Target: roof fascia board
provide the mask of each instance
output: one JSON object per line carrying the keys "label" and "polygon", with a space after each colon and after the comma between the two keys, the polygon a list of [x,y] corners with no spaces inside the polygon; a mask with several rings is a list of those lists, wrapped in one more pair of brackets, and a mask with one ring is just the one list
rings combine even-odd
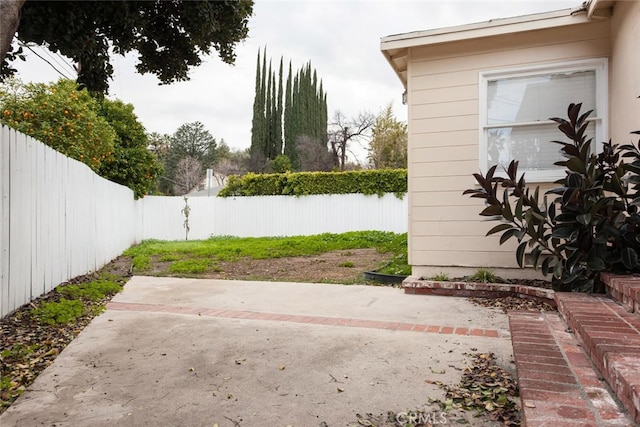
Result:
{"label": "roof fascia board", "polygon": [[575,13],[571,8],[558,11],[531,15],[452,27],[387,36],[381,39],[381,50],[397,49],[459,41],[478,38],[551,28],[591,22],[586,13]]}

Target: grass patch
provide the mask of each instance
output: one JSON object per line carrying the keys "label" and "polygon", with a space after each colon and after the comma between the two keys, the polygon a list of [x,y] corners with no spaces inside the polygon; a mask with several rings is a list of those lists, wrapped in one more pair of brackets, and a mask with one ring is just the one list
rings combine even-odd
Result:
{"label": "grass patch", "polygon": [[158,259],[159,262],[174,262],[183,259],[183,256],[175,254],[167,254],[160,256]]}
{"label": "grass patch", "polygon": [[343,262],[337,265],[340,267],[347,268],[351,268],[355,267],[354,263],[350,261],[345,261],[347,262]]}
{"label": "grass patch", "polygon": [[407,233],[397,235],[386,244],[383,248],[383,252],[391,252],[393,256],[392,260],[377,272],[385,274],[410,276],[411,272],[411,267],[408,263],[407,238]]}
{"label": "grass patch", "polygon": [[[313,236],[243,238],[225,236],[196,241],[169,241],[147,240],[125,251],[124,255],[133,257],[134,270],[140,271],[150,268],[151,262],[151,256],[157,256],[161,259],[209,258],[221,261],[234,261],[242,258],[265,259],[287,257],[308,256],[333,251],[366,248],[375,248],[381,252],[389,252],[399,244],[398,235],[390,232],[370,231],[363,231],[338,234],[327,233]],[[406,246],[406,233],[403,240]]]}
{"label": "grass patch", "polygon": [[180,260],[173,263],[169,266],[168,271],[169,273],[178,274],[195,274],[204,273],[210,270],[211,264],[211,259],[186,259],[184,260]]}
{"label": "grass patch", "polygon": [[152,264],[150,255],[141,253],[139,254],[133,255],[132,260],[132,266],[135,271],[144,271],[152,269]]}

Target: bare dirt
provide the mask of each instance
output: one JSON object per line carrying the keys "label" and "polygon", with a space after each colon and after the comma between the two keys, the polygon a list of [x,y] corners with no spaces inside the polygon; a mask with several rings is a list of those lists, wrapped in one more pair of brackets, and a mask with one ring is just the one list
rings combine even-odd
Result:
{"label": "bare dirt", "polygon": [[[363,272],[377,270],[389,260],[390,255],[379,252],[375,249],[353,249],[336,251],[310,256],[276,258],[260,260],[247,258],[236,261],[218,261],[216,270],[200,274],[189,274],[190,277],[218,279],[303,282],[338,283],[347,284],[364,283]],[[155,275],[172,276],[167,270],[170,263],[152,261],[153,268],[140,274]],[[125,258],[120,261],[126,263],[131,261]],[[183,274],[178,274],[174,276],[186,276]]]}

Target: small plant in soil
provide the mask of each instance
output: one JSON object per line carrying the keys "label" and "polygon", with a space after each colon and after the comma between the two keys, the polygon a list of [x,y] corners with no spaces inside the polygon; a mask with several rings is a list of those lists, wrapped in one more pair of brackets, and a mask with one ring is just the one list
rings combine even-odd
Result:
{"label": "small plant in soil", "polygon": [[82,302],[78,300],[68,300],[62,297],[59,301],[49,302],[43,302],[33,313],[39,322],[50,325],[63,324],[74,322],[83,315],[85,311]]}
{"label": "small plant in soil", "polygon": [[429,280],[438,281],[440,282],[449,281],[450,279],[449,275],[447,273],[441,272],[428,279]]}
{"label": "small plant in soil", "polygon": [[500,277],[496,275],[492,269],[486,268],[478,268],[475,273],[467,278],[469,281],[485,283],[500,283],[505,282]]}

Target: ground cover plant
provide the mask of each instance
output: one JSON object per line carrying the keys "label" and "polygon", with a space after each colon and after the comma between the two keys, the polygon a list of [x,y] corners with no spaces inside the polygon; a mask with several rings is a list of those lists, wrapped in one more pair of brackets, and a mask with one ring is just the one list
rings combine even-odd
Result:
{"label": "ground cover plant", "polygon": [[106,302],[121,289],[127,278],[120,274],[102,272],[75,278],[68,283],[59,286],[49,293],[26,305],[10,315],[0,319],[0,414],[4,411],[33,381],[80,332],[93,318],[104,310]]}

